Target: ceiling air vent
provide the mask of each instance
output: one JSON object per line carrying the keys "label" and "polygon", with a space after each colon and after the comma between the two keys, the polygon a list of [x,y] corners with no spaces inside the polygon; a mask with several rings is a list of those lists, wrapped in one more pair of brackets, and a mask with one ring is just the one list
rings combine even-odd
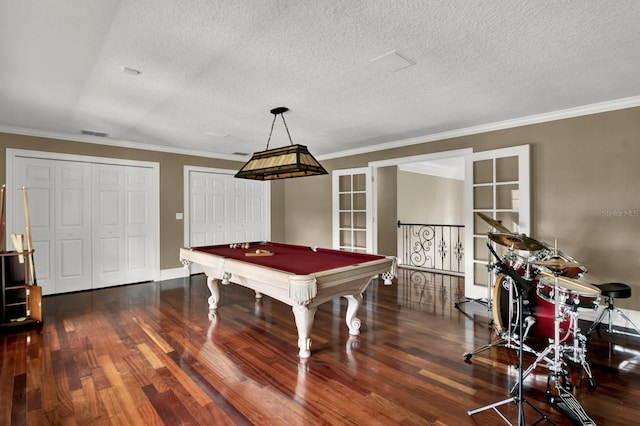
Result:
{"label": "ceiling air vent", "polygon": [[233,152],[232,155],[242,156],[246,156],[250,155],[248,153],[240,152]]}
{"label": "ceiling air vent", "polygon": [[412,66],[416,64],[416,62],[410,59],[399,52],[395,50],[391,51],[378,57],[371,59],[371,62],[375,63],[387,70],[391,72],[395,72]]}
{"label": "ceiling air vent", "polygon": [[88,130],[83,130],[82,129],[81,134],[86,135],[97,137],[101,137],[104,138],[108,136],[108,133],[92,131]]}

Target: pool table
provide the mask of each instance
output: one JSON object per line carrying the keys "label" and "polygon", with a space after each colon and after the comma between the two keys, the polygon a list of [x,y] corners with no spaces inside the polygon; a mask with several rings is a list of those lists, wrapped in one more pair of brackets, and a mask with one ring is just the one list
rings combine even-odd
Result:
{"label": "pool table", "polygon": [[264,294],[291,306],[293,312],[298,333],[299,357],[309,358],[311,343],[310,336],[316,310],[319,305],[337,297],[345,297],[348,301],[346,321],[350,335],[359,335],[361,322],[356,315],[362,301],[362,294],[374,277],[381,275],[388,286],[396,273],[396,258],[384,256],[270,242],[253,242],[246,248],[232,248],[230,244],[185,248],[180,248],[180,259],[185,267],[192,263],[201,265],[207,277],[207,284],[211,293],[208,301],[210,310],[217,310],[219,299],[219,281],[223,284],[235,283],[254,290],[258,299]]}

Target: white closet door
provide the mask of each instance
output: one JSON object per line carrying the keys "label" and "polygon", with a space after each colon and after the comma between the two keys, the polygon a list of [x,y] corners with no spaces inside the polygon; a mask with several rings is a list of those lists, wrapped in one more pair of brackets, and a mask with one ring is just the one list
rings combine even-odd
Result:
{"label": "white closet door", "polygon": [[265,183],[232,178],[234,176],[226,174],[196,171],[188,171],[189,187],[189,246],[198,246],[236,242],[259,241],[268,239],[269,233],[267,211],[268,207],[266,191],[268,188]]}
{"label": "white closet door", "polygon": [[243,179],[236,179],[229,176],[226,183],[231,190],[229,196],[234,202],[227,204],[228,211],[226,216],[231,218],[228,228],[232,235],[233,241],[263,241],[267,239],[265,231],[265,205],[264,194],[265,182],[255,181]]}
{"label": "white closet door", "polygon": [[[7,209],[11,208],[14,220],[12,224],[7,221],[7,234],[14,233],[25,235],[25,249],[27,245],[26,241],[25,214],[21,186],[26,187],[29,207],[31,231],[34,253],[34,262],[37,282],[42,288],[43,295],[56,293],[54,256],[55,235],[53,222],[54,196],[55,162],[50,160],[24,157],[17,157],[15,161],[14,174],[14,185],[6,191],[14,191],[10,199],[14,200],[11,204],[7,203]],[[10,238],[8,238],[7,249],[14,249]]]}
{"label": "white closet door", "polygon": [[63,161],[55,161],[54,221],[55,225],[55,293],[85,290],[91,288],[91,185],[90,164],[77,162]]}
{"label": "white closet door", "polygon": [[224,222],[225,206],[226,202],[224,194],[224,182],[217,179],[215,174],[199,172],[190,172],[189,177],[190,191],[189,195],[190,203],[189,209],[190,233],[189,246],[201,246],[208,245],[230,241],[226,235],[224,226],[213,226],[214,223]]}
{"label": "white closet door", "polygon": [[115,159],[7,149],[7,180],[12,190],[7,200],[7,232],[25,233],[24,206],[20,189],[23,185],[28,189],[31,229],[35,258],[36,278],[45,295],[151,280],[156,279],[158,264],[158,169],[155,163],[134,162]]}
{"label": "white closet door", "polygon": [[126,272],[126,282],[139,282],[153,279],[155,264],[154,258],[155,236],[155,217],[153,213],[154,199],[152,188],[154,187],[152,170],[148,168],[136,167],[125,167],[125,204]]}
{"label": "white closet door", "polygon": [[151,168],[117,165],[92,164],[93,204],[93,276],[93,287],[96,288],[152,280],[155,272],[155,219],[154,208],[155,204],[153,174]]}
{"label": "white closet door", "polygon": [[126,268],[126,254],[125,197],[124,189],[125,175],[125,168],[121,166],[98,164],[93,164],[92,169],[92,187],[93,199],[92,203],[93,253],[93,288],[125,284]]}

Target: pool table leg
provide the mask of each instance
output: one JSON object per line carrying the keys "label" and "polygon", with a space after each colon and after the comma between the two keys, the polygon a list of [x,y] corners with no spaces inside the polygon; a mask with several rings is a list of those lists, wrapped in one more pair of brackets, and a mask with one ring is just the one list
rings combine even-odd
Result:
{"label": "pool table leg", "polygon": [[299,358],[308,358],[311,354],[310,350],[311,342],[310,336],[315,314],[317,310],[317,307],[310,308],[306,305],[301,305],[297,304],[292,307],[298,333]]}
{"label": "pool table leg", "polygon": [[210,291],[211,295],[208,299],[209,309],[212,310],[217,309],[220,296],[218,285],[220,281],[212,276],[207,276],[207,285]]}
{"label": "pool table leg", "polygon": [[347,295],[343,296],[348,300],[348,305],[346,315],[346,323],[349,329],[349,335],[359,335],[360,333],[361,321],[356,315],[359,308],[362,302],[363,298],[362,293],[352,295]]}

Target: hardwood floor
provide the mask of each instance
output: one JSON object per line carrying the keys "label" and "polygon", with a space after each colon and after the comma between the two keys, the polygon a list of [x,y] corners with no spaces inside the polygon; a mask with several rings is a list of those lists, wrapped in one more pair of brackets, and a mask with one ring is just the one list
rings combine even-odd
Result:
{"label": "hardwood floor", "polygon": [[[367,291],[359,315],[363,322],[360,337],[349,336],[344,320],[345,300],[326,303],[316,313],[311,358],[302,362],[298,357],[296,329],[290,307],[267,298],[257,303],[251,291],[235,285],[223,286],[221,305],[214,317],[207,317],[207,290],[203,276],[48,297],[43,300],[43,328],[0,336],[0,424],[22,425],[73,424],[224,425],[397,425],[486,425],[505,424],[492,409],[469,416],[467,411],[510,398],[509,390],[517,381],[517,351],[500,345],[477,354],[467,363],[462,354],[497,339],[489,327],[490,313],[479,303],[465,303],[458,311],[453,304],[464,294],[460,278],[403,270],[397,284],[389,286],[373,283]],[[568,364],[575,397],[598,425],[630,425],[640,419],[640,338],[603,333],[591,335],[588,344],[588,356],[598,387],[589,389],[586,373],[579,365]],[[524,382],[525,398],[557,424],[574,424],[545,401],[548,370],[540,365]],[[518,406],[510,400],[499,408],[512,423],[517,423]],[[525,404],[528,425],[539,417]],[[533,346],[545,341],[544,335],[526,341]],[[524,365],[529,365],[535,356],[526,353]]]}

